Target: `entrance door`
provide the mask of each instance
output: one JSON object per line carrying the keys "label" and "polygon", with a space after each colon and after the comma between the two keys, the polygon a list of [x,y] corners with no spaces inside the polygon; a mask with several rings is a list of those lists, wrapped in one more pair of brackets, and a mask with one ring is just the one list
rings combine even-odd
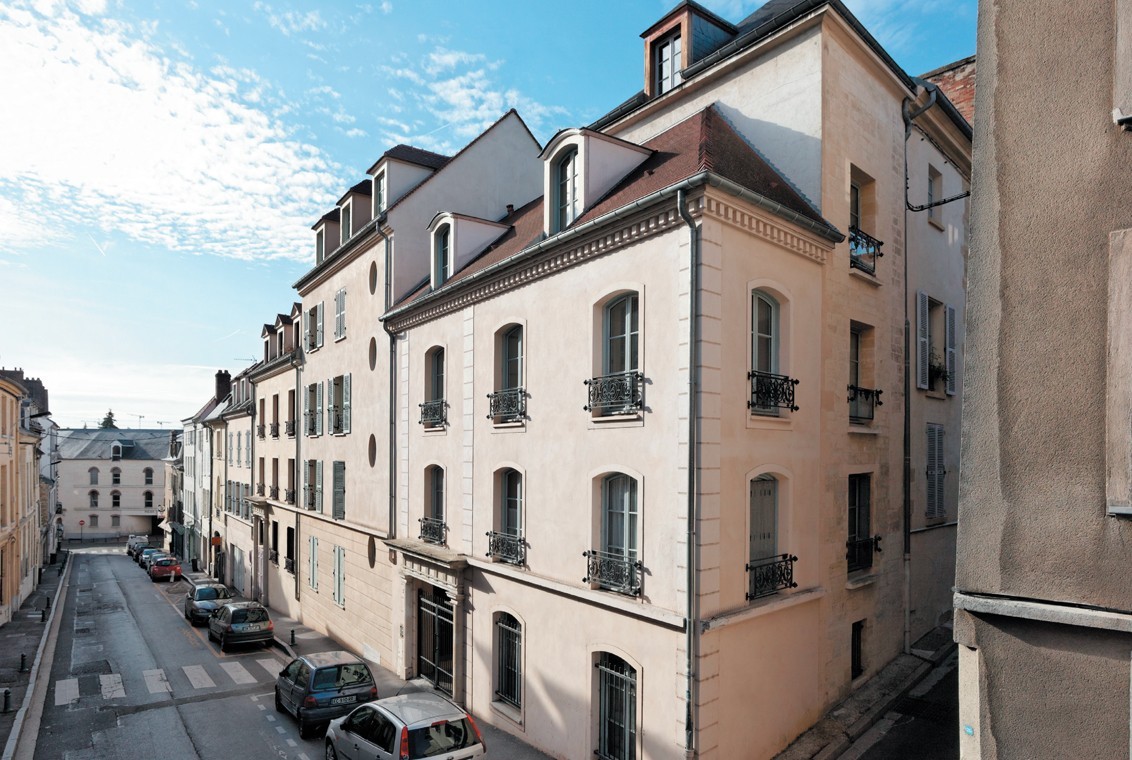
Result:
{"label": "entrance door", "polygon": [[440,690],[449,695],[453,693],[453,610],[447,594],[443,589],[435,587],[418,589],[417,650],[417,671],[420,676],[430,681]]}

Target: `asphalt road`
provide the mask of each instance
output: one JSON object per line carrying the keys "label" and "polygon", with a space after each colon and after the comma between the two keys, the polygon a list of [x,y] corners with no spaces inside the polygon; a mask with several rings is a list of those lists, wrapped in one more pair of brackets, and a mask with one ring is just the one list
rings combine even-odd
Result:
{"label": "asphalt road", "polygon": [[322,739],[301,740],[294,720],[273,710],[274,678],[284,664],[282,652],[255,646],[221,654],[217,645],[208,641],[205,628],[191,628],[181,612],[187,583],[152,583],[141,569],[124,555],[72,554],[71,585],[62,619],[34,756],[38,760],[87,760],[124,757],[159,757],[165,760],[226,757],[312,760],[323,756]]}

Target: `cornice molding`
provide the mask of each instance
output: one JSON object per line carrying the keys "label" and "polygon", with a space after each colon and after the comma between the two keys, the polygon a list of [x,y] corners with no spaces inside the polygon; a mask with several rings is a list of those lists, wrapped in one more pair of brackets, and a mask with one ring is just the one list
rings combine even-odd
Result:
{"label": "cornice molding", "polygon": [[831,245],[818,239],[798,232],[790,225],[762,210],[740,205],[727,198],[708,193],[703,215],[714,219],[821,264],[825,264],[829,254],[833,249]]}

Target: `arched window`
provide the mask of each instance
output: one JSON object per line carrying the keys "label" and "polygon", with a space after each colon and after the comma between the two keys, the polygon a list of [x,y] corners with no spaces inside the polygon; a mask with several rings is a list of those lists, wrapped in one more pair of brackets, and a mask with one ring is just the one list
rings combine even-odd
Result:
{"label": "arched window", "polygon": [[427,428],[443,427],[446,423],[445,394],[445,350],[441,347],[435,347],[426,354],[425,381],[425,399],[421,406],[422,414],[420,422]]}
{"label": "arched window", "polygon": [[596,669],[598,682],[598,745],[596,755],[607,760],[634,760],[637,756],[636,750],[637,728],[636,705],[637,671],[621,658],[603,651],[599,655]]}
{"label": "arched window", "polygon": [[449,224],[443,224],[434,234],[433,242],[434,250],[434,260],[436,277],[435,286],[439,288],[451,275],[451,263],[450,250],[451,228]]}
{"label": "arched window", "polygon": [[421,529],[420,539],[424,541],[445,546],[447,529],[445,518],[445,474],[442,467],[434,465],[426,468],[424,481],[425,491],[424,517],[420,519]]}
{"label": "arched window", "polygon": [[496,423],[522,422],[526,415],[526,395],[523,385],[523,363],[524,359],[523,330],[522,325],[513,325],[496,334],[497,371],[495,385],[496,391],[489,395],[489,412],[488,417]]}
{"label": "arched window", "polygon": [[503,534],[510,536],[522,536],[522,509],[523,491],[522,474],[513,469],[507,469],[502,473],[501,482],[500,527]]}
{"label": "arched window", "polygon": [[580,201],[578,189],[578,153],[576,149],[571,149],[562,156],[554,165],[554,192],[555,208],[554,227],[553,232],[559,232],[567,228],[578,216]]}
{"label": "arched window", "polygon": [[501,368],[502,389],[506,390],[518,388],[523,385],[523,326],[516,325],[505,332],[502,337]]}
{"label": "arched window", "polygon": [[638,519],[637,482],[628,475],[618,473],[605,476],[600,483],[600,547],[583,553],[588,559],[586,581],[603,589],[633,596],[639,595],[641,588],[641,564],[638,560]]}
{"label": "arched window", "polygon": [[111,470],[112,480],[112,485],[117,485],[121,484],[121,470],[118,468],[114,468]]}
{"label": "arched window", "polygon": [[152,485],[154,472],[152,468],[144,468],[144,485]]}
{"label": "arched window", "polygon": [[91,490],[88,495],[89,499],[89,506],[93,509],[98,508],[99,504],[99,492],[95,490]]}
{"label": "arched window", "polygon": [[522,660],[521,656],[522,644],[522,630],[519,621],[508,613],[499,613],[495,620],[497,652],[497,666],[495,695],[500,700],[518,708],[522,706]]}
{"label": "arched window", "polygon": [[95,467],[91,467],[88,471],[89,475],[89,485],[98,485],[99,475],[99,469]]}
{"label": "arched window", "polygon": [[630,293],[614,300],[606,306],[604,324],[605,329],[604,374],[608,375],[638,370],[639,308],[638,293]]}
{"label": "arched window", "polygon": [[153,506],[153,493],[150,491],[144,491],[144,507],[147,509],[151,509]]}
{"label": "arched window", "polygon": [[765,373],[779,373],[778,353],[779,329],[779,309],[777,301],[763,291],[756,290],[752,292],[751,369],[756,372]]}

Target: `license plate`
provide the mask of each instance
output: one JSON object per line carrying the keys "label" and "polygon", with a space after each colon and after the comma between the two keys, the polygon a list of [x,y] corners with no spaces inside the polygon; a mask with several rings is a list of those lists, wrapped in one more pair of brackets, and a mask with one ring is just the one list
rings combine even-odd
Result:
{"label": "license plate", "polygon": [[262,630],[263,626],[262,624],[245,624],[244,629],[242,630],[249,631],[257,631]]}
{"label": "license plate", "polygon": [[356,701],[356,696],[345,696],[331,699],[331,704],[335,705],[344,704],[348,704],[352,703]]}

